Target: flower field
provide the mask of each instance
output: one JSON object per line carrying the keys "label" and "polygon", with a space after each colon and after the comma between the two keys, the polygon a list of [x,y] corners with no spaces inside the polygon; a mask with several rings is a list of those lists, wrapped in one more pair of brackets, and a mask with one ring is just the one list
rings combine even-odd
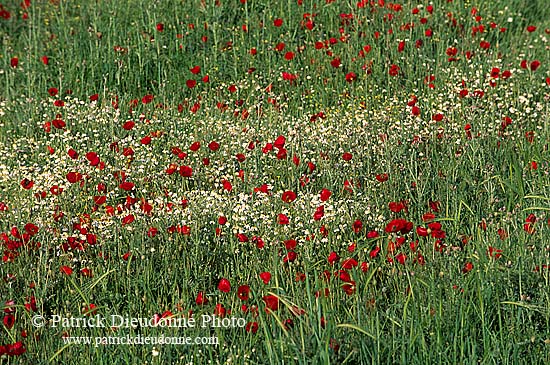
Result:
{"label": "flower field", "polygon": [[[108,1],[0,1],[0,313],[0,364],[549,364],[550,355],[550,13],[545,0],[423,0],[392,3],[382,0],[292,0]],[[217,341],[183,345],[157,340],[184,336]],[[148,337],[157,342],[130,344],[119,339]]]}

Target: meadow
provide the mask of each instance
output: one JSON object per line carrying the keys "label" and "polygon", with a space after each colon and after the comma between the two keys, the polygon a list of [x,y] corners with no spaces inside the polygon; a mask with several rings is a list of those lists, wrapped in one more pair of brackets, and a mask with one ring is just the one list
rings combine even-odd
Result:
{"label": "meadow", "polygon": [[[406,0],[394,3],[382,0],[290,0],[112,1],[0,1],[0,285],[0,364],[549,364],[550,355],[550,11],[545,0]],[[183,336],[202,343],[173,343]]]}

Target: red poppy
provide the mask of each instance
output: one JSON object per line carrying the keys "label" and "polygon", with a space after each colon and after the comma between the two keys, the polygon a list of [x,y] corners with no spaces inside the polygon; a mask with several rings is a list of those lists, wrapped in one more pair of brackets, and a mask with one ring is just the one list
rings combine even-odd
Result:
{"label": "red poppy", "polygon": [[289,219],[285,214],[279,213],[277,217],[277,223],[281,225],[285,225],[289,224]]}
{"label": "red poppy", "polygon": [[[3,319],[3,323],[7,330],[9,330],[14,326],[15,322],[15,317],[11,314],[6,314]],[[2,355],[0,352],[0,356]]]}
{"label": "red poppy", "polygon": [[208,303],[208,299],[205,295],[204,292],[200,291],[197,295],[196,300],[195,298],[195,303],[198,305],[204,305]]}
{"label": "red poppy", "polygon": [[276,18],[273,23],[275,27],[281,27],[283,23],[283,19],[279,18]]}
{"label": "red poppy", "polygon": [[263,272],[259,274],[259,275],[262,281],[267,285],[269,282],[271,278],[271,274],[268,272]]}
{"label": "red poppy", "polygon": [[462,269],[462,273],[464,273],[464,274],[469,272],[474,268],[473,263],[469,262],[466,262],[463,267]]}
{"label": "red poppy", "polygon": [[201,145],[200,142],[196,141],[197,142],[192,143],[190,147],[188,148],[192,151],[195,152],[199,149]]}
{"label": "red poppy", "polygon": [[350,83],[356,80],[357,80],[358,77],[356,73],[352,72],[350,72],[345,75],[346,82]]}
{"label": "red poppy", "polygon": [[118,186],[123,190],[128,191],[132,190],[135,186],[135,184],[131,182],[123,182]]}
{"label": "red poppy", "polygon": [[330,63],[332,67],[337,68],[339,68],[341,66],[341,62],[340,58],[334,58]]}
{"label": "red poppy", "polygon": [[391,221],[386,225],[385,232],[388,233],[400,232],[403,234],[405,234],[409,232],[413,229],[413,225],[412,222],[409,222],[403,219],[395,219]]}
{"label": "red poppy", "polygon": [[320,200],[324,202],[328,200],[330,197],[332,193],[330,190],[326,189],[322,189],[322,191],[320,193]]}
{"label": "red poppy", "polygon": [[135,122],[130,120],[124,123],[122,127],[126,130],[130,130],[134,128],[135,124]]}
{"label": "red poppy", "polygon": [[16,68],[18,66],[19,62],[19,61],[18,57],[12,57],[10,61],[10,64],[12,68]]}
{"label": "red poppy", "polygon": [[225,278],[223,278],[219,281],[218,285],[218,289],[223,292],[226,293],[227,293],[231,290],[231,286],[229,280]]}
{"label": "red poppy", "polygon": [[358,266],[358,261],[353,258],[348,258],[342,262],[342,268],[348,270]]}
{"label": "red poppy", "polygon": [[69,182],[74,184],[82,179],[82,174],[78,172],[76,172],[70,171],[66,176],[66,177]]}
{"label": "red poppy", "polygon": [[241,285],[237,290],[237,295],[241,300],[246,301],[249,299],[250,293],[250,287],[247,285]]}
{"label": "red poppy", "polygon": [[541,62],[537,60],[535,60],[531,62],[530,67],[531,71],[536,71],[538,69],[541,64]]}
{"label": "red poppy", "polygon": [[61,266],[60,269],[60,271],[64,274],[68,276],[72,275],[73,271],[73,269],[68,266]]}
{"label": "red poppy", "polygon": [[315,212],[314,213],[313,217],[315,221],[317,221],[321,219],[324,215],[324,206],[322,205],[318,207],[317,207]]}
{"label": "red poppy", "polygon": [[381,250],[381,248],[377,246],[378,247],[376,247],[370,251],[369,255],[372,259],[376,258]]}
{"label": "red poppy", "polygon": [[355,291],[356,290],[355,281],[349,281],[351,282],[346,282],[346,283],[342,285],[342,288],[347,295],[352,295]]}
{"label": "red poppy", "polygon": [[353,157],[351,153],[347,152],[345,152],[342,156],[343,160],[346,161],[350,161],[352,158]]}
{"label": "red poppy", "polygon": [[53,122],[51,122],[54,127],[58,129],[62,129],[65,128],[66,124],[64,121],[58,118],[55,119],[51,121]]}
{"label": "red poppy", "polygon": [[286,138],[284,137],[285,136],[279,135],[273,143],[273,146],[279,149],[283,148],[286,142]]}
{"label": "red poppy", "polygon": [[500,249],[494,248],[496,247],[489,246],[487,252],[488,256],[494,259],[498,259],[502,256],[502,252],[504,252]]}
{"label": "red poppy", "polygon": [[395,257],[398,262],[402,265],[404,265],[407,258],[405,254],[401,253],[400,253]]}
{"label": "red poppy", "polygon": [[26,190],[28,190],[32,188],[34,184],[34,182],[33,181],[26,178],[24,178],[21,182],[21,186]]}
{"label": "red poppy", "polygon": [[179,174],[183,177],[191,177],[193,173],[192,167],[186,166],[181,165],[179,169]]}
{"label": "red poppy", "polygon": [[195,87],[197,83],[196,80],[190,79],[186,81],[186,86],[190,89],[194,88]]}
{"label": "red poppy", "polygon": [[132,223],[135,219],[135,218],[133,214],[130,214],[126,216],[122,219],[122,225],[127,225]]}
{"label": "red poppy", "polygon": [[49,63],[49,58],[47,56],[43,56],[42,55],[41,60],[44,65],[48,65]]}
{"label": "red poppy", "polygon": [[141,101],[142,101],[143,104],[147,104],[152,102],[154,97],[154,96],[150,94],[146,94],[148,95],[143,96]]}
{"label": "red poppy", "polygon": [[401,212],[404,209],[406,209],[406,206],[404,202],[402,201],[398,202],[390,202],[389,204],[389,208],[392,212],[397,213]]}
{"label": "red poppy", "polygon": [[285,53],[284,58],[289,61],[293,59],[295,57],[295,53],[290,51]]}
{"label": "red poppy", "polygon": [[89,161],[91,166],[96,166],[99,164],[100,160],[96,152],[88,152],[86,155],[86,159]]}
{"label": "red poppy", "polygon": [[394,64],[392,64],[388,72],[390,76],[396,76],[398,75],[400,71],[400,67]]}
{"label": "red poppy", "polygon": [[377,174],[376,176],[376,180],[380,182],[383,182],[387,181],[389,177],[388,174],[384,173],[382,174]]}
{"label": "red poppy", "polygon": [[208,144],[208,148],[212,151],[217,151],[219,149],[220,145],[218,142],[214,141],[213,141]]}
{"label": "red poppy", "polygon": [[247,332],[255,334],[258,330],[259,326],[257,322],[248,322],[245,328],[245,329]]}
{"label": "red poppy", "polygon": [[480,44],[480,48],[485,49],[489,49],[491,45],[489,42],[485,41],[481,41]]}
{"label": "red poppy", "polygon": [[363,226],[362,221],[358,219],[354,222],[352,227],[354,232],[355,233],[357,234],[362,230]]}
{"label": "red poppy", "polygon": [[296,194],[292,191],[285,191],[282,195],[281,199],[285,202],[288,203],[289,203],[293,202],[296,198]]}
{"label": "red poppy", "polygon": [[231,182],[227,180],[223,179],[222,182],[223,189],[227,191],[231,192],[233,187],[232,186]]}
{"label": "red poppy", "polygon": [[528,26],[527,26],[526,30],[530,33],[535,31],[537,28],[536,26],[530,25]]}
{"label": "red poppy", "polygon": [[277,296],[273,295],[267,295],[263,297],[263,301],[265,302],[266,306],[266,308],[272,311],[277,311],[279,308],[279,299]]}

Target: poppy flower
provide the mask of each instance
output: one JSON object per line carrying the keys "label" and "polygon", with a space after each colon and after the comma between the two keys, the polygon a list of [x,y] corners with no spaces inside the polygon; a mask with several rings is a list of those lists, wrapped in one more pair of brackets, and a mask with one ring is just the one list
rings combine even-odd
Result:
{"label": "poppy flower", "polygon": [[295,57],[295,53],[290,51],[285,53],[284,58],[289,61],[293,59]]}
{"label": "poppy flower", "polygon": [[285,225],[289,224],[289,219],[285,214],[279,213],[277,217],[277,223],[281,225]]}
{"label": "poppy flower", "polygon": [[66,124],[64,121],[58,118],[55,119],[51,121],[53,122],[51,122],[54,127],[58,129],[62,129],[65,128]]}
{"label": "poppy flower", "polygon": [[255,334],[258,330],[259,327],[258,322],[248,322],[245,328],[245,329],[247,332]]}
{"label": "poppy flower", "polygon": [[144,137],[140,140],[140,143],[143,145],[148,145],[150,144],[152,139],[151,140],[151,136],[148,135]]}
{"label": "poppy flower", "polygon": [[352,227],[354,232],[355,233],[357,234],[362,230],[363,226],[362,221],[358,219],[354,222]]}
{"label": "poppy flower", "polygon": [[395,257],[398,262],[402,265],[404,265],[407,258],[405,254],[401,253],[400,253]]}
{"label": "poppy flower", "polygon": [[247,285],[241,285],[237,290],[237,295],[241,300],[246,301],[249,299],[250,291],[250,287]]}
{"label": "poppy flower", "polygon": [[225,278],[221,278],[218,284],[218,289],[223,292],[226,293],[227,293],[231,290],[231,286],[229,280]]}
{"label": "poppy flower", "polygon": [[32,188],[34,184],[34,182],[33,181],[26,178],[24,178],[21,182],[21,186],[26,190],[28,190]]}
{"label": "poppy flower", "polygon": [[534,32],[537,28],[536,26],[530,25],[528,26],[527,26],[526,30],[530,33]]}
{"label": "poppy flower", "polygon": [[268,309],[272,311],[277,311],[279,308],[279,298],[274,295],[267,295],[262,298],[266,306],[266,309]]}
{"label": "poppy flower", "polygon": [[271,274],[268,272],[263,272],[259,274],[260,278],[264,283],[266,285],[268,284],[271,278]]}
{"label": "poppy flower", "polygon": [[535,71],[540,67],[541,63],[540,61],[536,60],[535,60],[531,62],[530,67],[531,71]]}
{"label": "poppy flower", "polygon": [[223,179],[222,182],[223,189],[227,191],[231,192],[233,187],[232,186],[231,182],[227,180]]}
{"label": "poppy flower", "polygon": [[148,95],[143,96],[141,102],[142,100],[142,104],[148,104],[152,102],[154,97],[154,96],[150,94],[146,94]]}
{"label": "poppy flower", "polygon": [[342,262],[342,268],[346,270],[348,270],[358,266],[358,261],[353,258],[348,258]]}
{"label": "poppy flower", "polygon": [[347,152],[346,152],[342,155],[342,159],[345,161],[350,161],[352,158],[353,157],[351,153]]}
{"label": "poppy flower", "polygon": [[12,57],[10,61],[10,64],[12,68],[16,68],[18,66],[19,62],[19,61],[18,57]]}
{"label": "poppy flower", "polygon": [[200,142],[196,141],[197,142],[192,143],[190,147],[188,148],[192,151],[195,152],[199,149],[201,145]]}
{"label": "poppy flower", "polygon": [[358,78],[357,74],[353,72],[350,72],[345,75],[346,82],[350,83],[354,82]]}
{"label": "poppy flower", "polygon": [[369,255],[371,259],[373,259],[377,257],[381,250],[381,248],[377,246],[378,247],[376,247],[370,251]]}
{"label": "poppy flower", "polygon": [[190,70],[191,73],[197,75],[195,74],[199,74],[201,70],[201,67],[197,65],[197,66],[192,67]]}
{"label": "poppy flower", "polygon": [[123,190],[128,191],[132,190],[135,186],[135,184],[131,182],[122,182],[119,186],[119,188]]}
{"label": "poppy flower", "polygon": [[208,148],[212,151],[217,151],[219,149],[220,145],[218,142],[214,141],[213,141],[208,144]]}
{"label": "poppy flower", "polygon": [[130,214],[126,216],[122,219],[122,225],[126,225],[130,224],[135,220],[135,216],[132,214]]}
{"label": "poppy flower", "polygon": [[135,122],[131,120],[129,120],[124,123],[122,127],[126,130],[130,130],[134,128],[135,124]]}
{"label": "poppy flower", "polygon": [[398,75],[400,71],[400,67],[394,64],[392,64],[388,72],[390,76],[396,76]]}
{"label": "poppy flower", "polygon": [[330,190],[326,189],[322,189],[322,191],[320,193],[320,200],[323,202],[327,201],[330,197],[332,193]]}
{"label": "poppy flower", "polygon": [[318,207],[314,213],[313,217],[315,221],[317,221],[321,219],[324,215],[324,206],[322,205]]}
{"label": "poppy flower", "polygon": [[469,262],[466,262],[463,267],[461,272],[465,274],[473,270],[473,263]]}
{"label": "poppy flower", "polygon": [[179,170],[179,174],[183,177],[191,177],[193,173],[193,171],[191,167],[187,166],[180,166]]}
{"label": "poppy flower", "polygon": [[7,330],[9,330],[14,326],[15,322],[15,317],[11,314],[6,314],[3,319],[3,323]]}
{"label": "poppy flower", "polygon": [[196,80],[190,79],[186,81],[186,86],[190,89],[194,88],[195,87],[197,83]]}
{"label": "poppy flower", "polygon": [[195,303],[198,305],[204,305],[208,303],[208,299],[205,295],[204,292],[200,291],[197,295],[196,300],[195,298]]}
{"label": "poppy flower", "polygon": [[275,18],[273,23],[275,27],[281,27],[283,24],[283,19],[279,18]]}
{"label": "poppy flower", "polygon": [[88,152],[86,155],[86,159],[89,161],[91,166],[96,166],[99,164],[100,160],[96,152]]}
{"label": "poppy flower", "polygon": [[296,260],[297,256],[296,252],[292,251],[289,251],[285,256],[283,259],[283,261],[284,263],[293,262]]}
{"label": "poppy flower", "polygon": [[389,208],[392,212],[397,213],[401,212],[402,210],[406,208],[405,203],[402,201],[398,202],[390,202],[389,204]]}
{"label": "poppy flower", "polygon": [[355,281],[349,281],[351,282],[346,282],[346,283],[342,285],[342,288],[347,295],[352,295],[356,290]]}
{"label": "poppy flower", "polygon": [[275,140],[272,145],[278,149],[279,149],[283,148],[286,142],[286,138],[284,136],[280,135],[275,139]]}

